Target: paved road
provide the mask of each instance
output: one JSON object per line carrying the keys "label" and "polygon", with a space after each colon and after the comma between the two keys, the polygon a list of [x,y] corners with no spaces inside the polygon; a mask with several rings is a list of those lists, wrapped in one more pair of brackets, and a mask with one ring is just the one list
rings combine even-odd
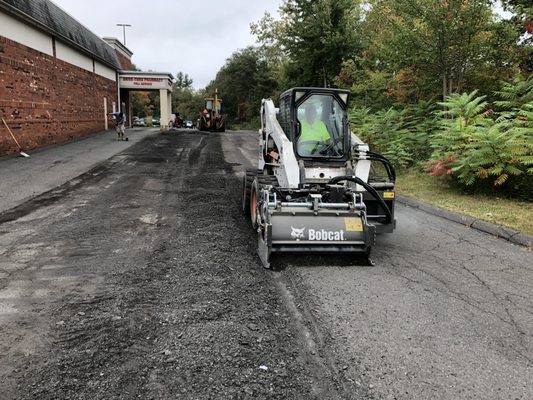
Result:
{"label": "paved road", "polygon": [[381,236],[373,253],[374,267],[353,266],[345,257],[282,257],[280,272],[264,271],[254,252],[255,235],[239,213],[240,178],[244,169],[252,165],[258,145],[255,133],[196,134],[177,132],[171,135],[152,135],[49,195],[18,206],[0,226],[0,390],[8,398],[203,398],[424,399],[533,399],[533,255],[524,248],[402,205],[397,208],[398,228],[394,234]]}
{"label": "paved road", "polygon": [[94,167],[76,179],[0,215],[0,399],[156,399],[309,398],[321,399],[345,397],[328,369],[301,346],[293,319],[270,277],[257,262],[250,229],[242,217],[239,205],[240,181],[233,173],[233,165],[225,162],[220,143],[223,137],[188,130],[150,136]]}
{"label": "paved road", "polygon": [[[400,205],[397,210],[398,228],[394,234],[381,236],[373,253],[374,268],[337,267],[335,257],[321,260],[331,266],[316,265],[308,259],[287,261],[285,272],[277,273],[287,279],[297,303],[308,304],[308,312],[319,327],[319,336],[331,338],[332,350],[343,368],[344,379],[366,383],[379,398],[432,399],[533,399],[533,253],[524,248],[455,223]],[[227,160],[238,159],[244,154],[252,166],[258,138],[234,134],[223,142]]]}
{"label": "paved road", "polygon": [[138,142],[148,135],[156,134],[159,130],[134,128],[126,130],[130,141],[116,141],[116,132],[112,131],[103,132],[84,139],[53,146],[31,152],[30,158],[16,157],[18,158],[8,157],[0,158],[0,168],[2,172],[0,180],[0,213],[16,206],[27,200],[56,187],[82,174],[98,163],[104,161],[126,148]]}

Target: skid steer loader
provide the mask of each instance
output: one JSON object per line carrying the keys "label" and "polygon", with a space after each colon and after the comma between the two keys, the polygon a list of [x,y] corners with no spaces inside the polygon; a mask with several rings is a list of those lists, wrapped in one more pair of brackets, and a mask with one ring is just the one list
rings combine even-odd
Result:
{"label": "skid steer loader", "polygon": [[247,170],[243,182],[242,206],[244,214],[249,215],[253,228],[258,232],[258,254],[264,266],[270,269],[270,256],[274,253],[352,253],[361,256],[370,262],[370,251],[376,240],[376,233],[392,232],[395,228],[394,207],[395,170],[386,158],[370,151],[368,146],[350,131],[348,117],[349,91],[337,89],[300,87],[288,90],[281,95],[278,109],[271,99],[263,99],[261,106],[261,128],[259,133],[258,167]]}

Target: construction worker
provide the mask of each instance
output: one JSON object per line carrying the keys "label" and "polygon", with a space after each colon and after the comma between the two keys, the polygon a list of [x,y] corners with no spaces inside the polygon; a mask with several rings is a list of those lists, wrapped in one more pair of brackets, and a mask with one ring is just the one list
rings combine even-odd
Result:
{"label": "construction worker", "polygon": [[330,143],[331,139],[326,126],[323,121],[317,118],[317,112],[315,107],[312,103],[305,107],[305,117],[300,121],[301,133],[298,142],[298,153],[303,156],[318,156],[320,149],[322,149]]}
{"label": "construction worker", "polygon": [[108,114],[112,115],[115,119],[115,124],[116,122],[115,129],[117,133],[118,137],[117,141],[118,140],[128,140],[128,137],[125,137],[125,122],[126,118],[123,112],[119,111],[121,112],[113,112]]}

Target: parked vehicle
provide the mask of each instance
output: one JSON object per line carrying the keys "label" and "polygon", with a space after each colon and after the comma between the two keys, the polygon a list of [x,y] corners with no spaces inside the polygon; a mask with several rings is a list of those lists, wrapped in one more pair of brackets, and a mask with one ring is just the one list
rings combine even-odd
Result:
{"label": "parked vehicle", "polygon": [[186,120],[184,123],[184,127],[188,128],[189,129],[193,129],[194,127],[193,121],[189,120]]}
{"label": "parked vehicle", "polygon": [[136,126],[141,127],[145,127],[146,125],[146,120],[145,118],[133,117],[133,125]]}

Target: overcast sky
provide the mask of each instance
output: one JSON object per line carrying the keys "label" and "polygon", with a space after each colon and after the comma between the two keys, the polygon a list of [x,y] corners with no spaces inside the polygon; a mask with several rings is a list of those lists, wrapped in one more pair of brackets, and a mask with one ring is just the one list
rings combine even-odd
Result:
{"label": "overcast sky", "polygon": [[283,0],[180,0],[176,1],[166,0],[93,0],[89,1],[71,0],[52,0],[68,13],[100,37],[109,36],[123,40],[123,32],[121,27],[116,26],[117,23],[132,24],[131,28],[126,28],[126,45],[133,53],[132,61],[139,69],[173,73],[174,77],[179,70],[188,74],[193,80],[193,86],[197,89],[205,87],[214,77],[234,51],[255,44],[255,37],[250,34],[249,24],[258,21],[266,11],[277,16],[277,10]]}

